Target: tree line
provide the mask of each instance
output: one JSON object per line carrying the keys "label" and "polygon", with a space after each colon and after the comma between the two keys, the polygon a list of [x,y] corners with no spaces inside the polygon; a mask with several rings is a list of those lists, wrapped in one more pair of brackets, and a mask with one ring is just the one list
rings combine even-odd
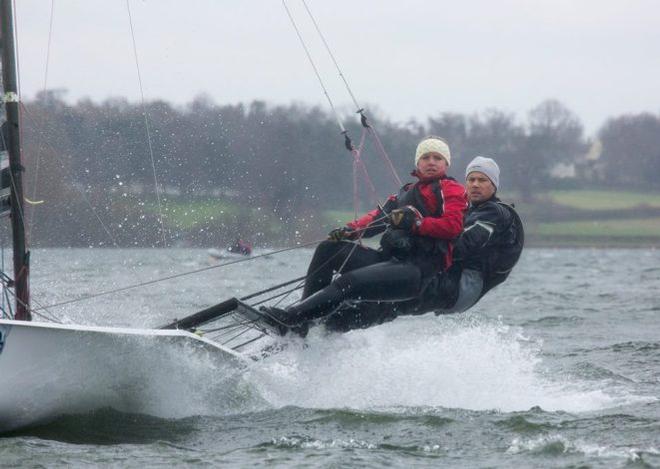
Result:
{"label": "tree line", "polygon": [[[233,207],[263,211],[264,219],[301,232],[313,232],[320,211],[331,209],[351,209],[353,196],[352,156],[345,148],[334,117],[323,109],[297,104],[274,106],[258,100],[248,104],[220,105],[202,95],[181,108],[164,101],[151,101],[143,105],[116,98],[97,103],[87,99],[69,105],[61,91],[45,91],[24,105],[23,135],[27,190],[35,217],[34,237],[45,244],[93,245],[110,236],[119,245],[158,245],[159,217],[154,209],[156,182],[165,201],[208,199],[227,202]],[[649,113],[614,117],[606,121],[594,137],[587,137],[579,117],[559,101],[549,100],[536,105],[522,120],[513,114],[493,109],[479,114],[441,113],[426,120],[397,123],[376,114],[369,117],[402,180],[409,180],[417,142],[428,134],[445,138],[453,151],[450,173],[460,181],[467,163],[477,154],[496,158],[502,170],[502,190],[532,201],[539,191],[559,185],[655,190],[660,187],[654,172],[660,165],[660,116]],[[398,190],[370,140],[362,154],[370,176],[381,198]],[[217,221],[193,236],[195,244],[214,243],[230,234],[229,224],[245,225],[250,217],[242,217],[241,210],[232,212],[233,221]],[[355,145],[363,129],[353,116],[346,117],[347,129]],[[561,177],[556,171],[562,165],[569,171]],[[242,226],[243,231],[260,229],[253,226]]]}

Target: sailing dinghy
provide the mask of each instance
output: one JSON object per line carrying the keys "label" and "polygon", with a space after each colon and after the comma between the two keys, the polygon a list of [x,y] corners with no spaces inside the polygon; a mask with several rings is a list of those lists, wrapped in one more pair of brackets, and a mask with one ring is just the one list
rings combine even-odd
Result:
{"label": "sailing dinghy", "polygon": [[[20,105],[16,63],[13,0],[0,0],[3,95],[6,117],[0,141],[0,218],[11,219],[14,276],[0,271],[0,294],[13,297],[14,305],[3,308],[0,317],[0,433],[48,421],[62,415],[109,408],[153,415],[155,403],[152,382],[164,387],[179,373],[177,356],[212,357],[221,371],[216,374],[232,376],[252,358],[245,352],[246,346],[271,336],[281,336],[284,325],[257,308],[263,304],[280,297],[276,305],[294,291],[300,288],[305,277],[294,279],[241,298],[233,298],[155,329],[135,329],[89,326],[32,321],[33,316],[49,311],[43,306],[32,307],[29,289],[29,250],[26,242],[21,154],[19,109]],[[351,153],[354,163],[354,201],[357,214],[358,196],[357,177],[362,174],[374,201],[378,200],[360,156],[367,135],[371,135],[398,187],[401,182],[374,129],[368,122],[363,110],[355,102],[363,129],[358,148],[353,145],[338,115],[336,115],[346,149]],[[367,307],[362,316],[353,314],[354,303],[340,306],[324,323],[329,330],[346,330],[342,312],[347,311],[365,322],[350,322],[350,328],[365,327],[374,324]],[[255,259],[290,250],[316,245],[320,240],[249,258]],[[237,263],[246,259],[237,259],[201,270]],[[49,306],[54,307],[94,297],[90,296]],[[140,285],[135,285],[95,295],[114,293]],[[161,381],[152,378],[156,375],[165,377]],[[260,296],[272,292],[270,299]],[[295,283],[299,285],[281,292]]]}

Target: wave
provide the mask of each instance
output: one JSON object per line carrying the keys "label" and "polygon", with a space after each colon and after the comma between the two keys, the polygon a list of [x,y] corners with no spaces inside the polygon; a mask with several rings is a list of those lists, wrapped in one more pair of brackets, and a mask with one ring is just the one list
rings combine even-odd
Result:
{"label": "wave", "polygon": [[567,437],[558,432],[553,434],[540,436],[535,438],[515,438],[507,450],[507,453],[512,454],[531,453],[536,455],[549,456],[556,456],[570,454],[579,454],[592,457],[619,459],[623,459],[633,462],[643,461],[643,457],[645,454],[657,456],[660,452],[656,447],[639,448],[630,446],[625,447],[595,443],[589,441],[582,438],[573,438]]}
{"label": "wave", "polygon": [[3,434],[3,437],[12,437],[28,435],[47,440],[55,440],[63,442],[78,444],[111,445],[116,444],[145,444],[163,440],[175,441],[192,433],[197,427],[195,418],[177,419],[168,419],[139,414],[121,412],[111,408],[80,414],[62,415],[47,423],[35,425],[16,431]]}

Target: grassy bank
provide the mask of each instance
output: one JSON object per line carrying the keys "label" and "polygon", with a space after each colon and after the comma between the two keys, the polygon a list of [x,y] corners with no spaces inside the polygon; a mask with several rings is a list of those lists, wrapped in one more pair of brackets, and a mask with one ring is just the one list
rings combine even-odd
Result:
{"label": "grassy bank", "polygon": [[660,246],[660,193],[627,192],[619,191],[570,190],[562,191],[557,190],[541,195],[538,202],[524,208],[530,220],[526,227],[530,246],[539,245],[613,247]]}
{"label": "grassy bank", "polygon": [[660,208],[660,194],[635,192],[603,191],[585,190],[581,191],[575,190],[567,190],[565,191],[552,191],[546,194],[551,201],[557,204],[583,210],[601,211],[604,210],[624,210],[633,209],[641,207],[651,207]]}
{"label": "grassy bank", "polygon": [[[508,202],[514,202],[525,223],[528,246],[619,246],[623,247],[644,246],[660,246],[660,193],[643,193],[637,192],[556,190],[538,195],[533,202],[522,202],[516,194],[503,194],[503,199]],[[296,239],[321,237],[334,227],[341,226],[355,217],[352,210],[327,210],[315,215],[299,216],[285,223],[277,216],[254,207],[242,207],[235,203],[220,200],[176,201],[169,200],[165,208],[165,222],[172,229],[181,232],[184,236],[197,233],[202,229],[222,234],[223,238],[240,235],[249,239],[258,231],[262,239],[257,242],[266,242],[286,239],[286,231],[296,232]],[[149,211],[157,211],[156,206],[148,205]]]}
{"label": "grassy bank", "polygon": [[[660,246],[660,193],[653,193],[583,190],[557,190],[539,194],[534,202],[520,202],[520,197],[514,193],[503,194],[503,200],[515,203],[525,223],[528,246],[619,246],[623,247],[644,246]],[[326,226],[340,226],[347,221],[353,219],[353,211],[325,211]]]}

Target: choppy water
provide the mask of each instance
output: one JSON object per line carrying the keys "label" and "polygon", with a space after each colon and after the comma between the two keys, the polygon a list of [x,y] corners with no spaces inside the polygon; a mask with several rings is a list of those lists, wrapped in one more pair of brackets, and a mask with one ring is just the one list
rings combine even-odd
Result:
{"label": "choppy water", "polygon": [[[226,380],[214,374],[214,364],[189,355],[178,357],[186,386],[176,388],[179,398],[174,400],[167,375],[153,389],[154,415],[123,414],[110,409],[90,415],[65,416],[49,424],[0,437],[0,464],[4,467],[49,466],[261,466],[400,467],[660,467],[660,252],[648,250],[536,250],[527,250],[508,283],[491,292],[475,310],[461,316],[404,318],[369,330],[326,336],[319,330],[241,371],[227,400]],[[105,297],[57,310],[75,323],[119,326],[153,327],[234,295],[241,295],[301,274],[312,252],[300,251],[192,276],[114,297]],[[40,303],[49,304],[82,294],[202,267],[208,262],[203,250],[46,250],[33,253],[33,292]]]}

